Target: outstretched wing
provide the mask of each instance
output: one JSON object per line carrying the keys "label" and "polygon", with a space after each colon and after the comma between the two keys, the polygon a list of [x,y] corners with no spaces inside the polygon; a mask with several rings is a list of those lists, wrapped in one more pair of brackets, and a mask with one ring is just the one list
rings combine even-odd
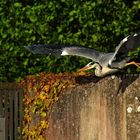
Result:
{"label": "outstretched wing", "polygon": [[58,46],[50,45],[44,45],[38,44],[40,45],[26,46],[24,47],[26,48],[31,52],[35,54],[45,54],[59,56],[68,55],[79,56],[84,57],[90,59],[91,59],[96,62],[98,62],[100,57],[103,53],[101,52],[99,52],[93,49],[83,47],[75,46],[68,46],[67,48],[67,46],[60,48]]}
{"label": "outstretched wing", "polygon": [[121,41],[118,46],[117,46],[113,55],[109,62],[110,66],[112,62],[112,61],[116,59],[114,58],[123,57],[124,58],[128,56],[128,52],[131,51],[133,51],[140,47],[140,33],[137,34],[136,32],[134,35],[130,35],[126,37],[122,40]]}

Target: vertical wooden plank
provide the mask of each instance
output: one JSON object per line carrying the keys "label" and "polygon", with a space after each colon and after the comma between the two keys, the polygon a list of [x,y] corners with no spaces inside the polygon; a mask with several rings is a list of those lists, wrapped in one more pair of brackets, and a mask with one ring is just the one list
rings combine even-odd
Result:
{"label": "vertical wooden plank", "polygon": [[20,129],[20,133],[19,131],[20,135],[20,140],[23,140],[22,132],[23,128],[23,92],[21,89],[19,92],[19,117],[20,123],[19,121],[20,125],[19,123]]}
{"label": "vertical wooden plank", "polygon": [[14,99],[13,91],[11,91],[10,94],[10,140],[14,140],[14,135],[13,137],[14,131],[13,122],[14,124],[13,117],[13,110],[14,112],[13,107],[13,97]]}
{"label": "vertical wooden plank", "polygon": [[5,115],[5,140],[8,140],[9,136],[9,118],[8,120],[9,114],[8,110],[9,108],[9,103],[8,105],[9,99],[8,101],[9,97],[9,93],[8,92],[10,91],[6,90],[4,92],[4,101]]}
{"label": "vertical wooden plank", "polygon": [[19,120],[18,115],[18,108],[19,110],[18,105],[18,93],[15,89],[13,95],[14,93],[14,140],[17,140],[18,138],[18,120],[19,122],[18,118]]}
{"label": "vertical wooden plank", "polygon": [[5,118],[0,118],[0,140],[5,140]]}
{"label": "vertical wooden plank", "polygon": [[[21,92],[21,97],[17,97],[19,96],[18,93],[20,94],[21,89],[19,89],[15,83],[0,83],[0,117],[5,117],[5,139],[8,140],[15,140],[19,138],[20,140],[22,140],[22,135],[23,123],[22,125],[23,117],[23,112],[22,114],[23,109],[23,105],[22,101],[23,97],[23,95]],[[20,130],[20,132],[17,131]],[[19,133],[19,137],[18,136]],[[18,128],[19,127],[21,128]]]}
{"label": "vertical wooden plank", "polygon": [[0,117],[4,117],[3,108],[3,103],[2,105],[3,98],[3,94],[1,89],[0,92]]}

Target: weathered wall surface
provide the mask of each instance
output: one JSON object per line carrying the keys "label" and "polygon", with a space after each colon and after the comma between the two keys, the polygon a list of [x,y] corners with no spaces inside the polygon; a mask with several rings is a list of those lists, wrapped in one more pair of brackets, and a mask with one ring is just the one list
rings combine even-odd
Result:
{"label": "weathered wall surface", "polygon": [[46,132],[46,139],[51,140],[140,140],[140,76],[136,75],[130,75],[126,76],[116,76],[112,79],[110,76],[105,78],[99,79],[93,77],[89,79],[77,79],[77,82],[79,82],[79,85],[64,92],[58,101],[54,106],[50,115],[49,122],[49,128]]}

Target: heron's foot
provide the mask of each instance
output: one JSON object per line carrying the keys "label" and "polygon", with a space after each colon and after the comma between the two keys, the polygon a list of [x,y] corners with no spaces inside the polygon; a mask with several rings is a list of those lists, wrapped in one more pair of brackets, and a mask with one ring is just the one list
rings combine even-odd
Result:
{"label": "heron's foot", "polygon": [[134,65],[138,67],[139,69],[140,67],[140,63],[138,63],[134,61],[127,63],[126,66],[130,65]]}

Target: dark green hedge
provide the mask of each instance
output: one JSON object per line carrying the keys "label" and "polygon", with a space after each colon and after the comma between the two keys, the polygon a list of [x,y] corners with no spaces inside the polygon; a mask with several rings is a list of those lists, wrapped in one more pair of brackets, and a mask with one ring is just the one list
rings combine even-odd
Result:
{"label": "dark green hedge", "polygon": [[129,34],[140,30],[140,4],[139,0],[132,1],[114,0],[110,1],[100,0],[92,0],[88,1],[84,0],[58,0],[60,1],[52,0],[33,0],[35,1],[27,0],[17,0],[14,2],[9,0],[5,0],[0,2],[0,18],[1,16],[0,25],[0,81],[12,81],[16,79],[23,77],[28,74],[34,74],[43,71],[51,72],[74,71],[78,68],[84,65],[88,60],[84,59],[80,59],[77,57],[63,57],[57,58],[50,56],[33,55],[23,48],[24,45],[28,45],[41,43],[52,44],[76,44],[94,48],[101,51],[113,51],[116,44],[118,44],[121,39]]}

